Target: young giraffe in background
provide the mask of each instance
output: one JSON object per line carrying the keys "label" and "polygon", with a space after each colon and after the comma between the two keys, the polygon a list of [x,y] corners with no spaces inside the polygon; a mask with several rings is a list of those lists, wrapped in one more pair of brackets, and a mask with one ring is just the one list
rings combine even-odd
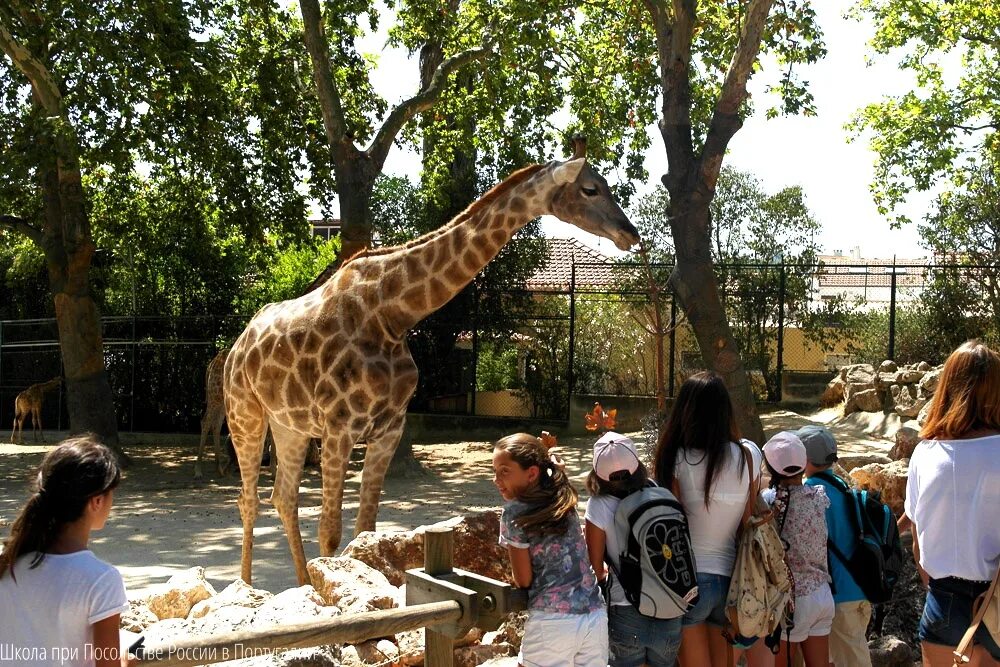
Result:
{"label": "young giraffe in background", "polygon": [[226,359],[230,351],[228,347],[217,353],[207,366],[205,374],[205,394],[206,406],[201,421],[201,432],[195,467],[194,477],[197,479],[202,477],[201,463],[205,446],[209,433],[213,434],[216,466],[219,475],[225,475],[232,462],[230,455],[221,445],[221,430],[226,418],[223,394],[223,374]]}
{"label": "young giraffe in background", "polygon": [[22,430],[24,421],[29,415],[32,419],[32,434],[34,440],[36,432],[44,442],[44,436],[41,419],[41,410],[45,393],[59,386],[63,380],[60,376],[45,382],[32,385],[15,397],[15,414],[11,439],[12,444],[23,441],[23,435]]}
{"label": "young giraffe in background", "polygon": [[[206,406],[201,421],[201,435],[195,465],[194,477],[199,480],[202,476],[201,463],[209,433],[213,435],[215,456],[217,471],[220,476],[226,475],[233,462],[230,452],[229,439],[227,439],[227,447],[221,447],[221,430],[226,419],[224,400],[224,385],[223,381],[224,365],[231,348],[225,348],[216,354],[206,368],[205,381]],[[276,470],[276,459],[273,440],[268,434],[265,449],[268,456],[270,473],[273,478]],[[319,458],[315,443],[312,443],[307,462],[311,465],[319,465]]]}
{"label": "young giraffe in background", "polygon": [[309,437],[322,438],[322,508],[319,523],[320,554],[332,555],[341,541],[343,488],[351,450],[363,438],[367,443],[355,533],[373,529],[385,474],[403,431],[406,409],[417,383],[417,369],[406,346],[406,331],[462,291],[525,223],[547,213],[612,241],[624,251],[640,241],[637,233],[612,196],[607,183],[585,160],[583,146],[578,144],[576,159],[527,167],[511,175],[443,227],[402,246],[373,250],[347,260],[323,286],[294,300],[268,305],[258,312],[235,343],[225,366],[225,408],[243,479],[239,505],[243,525],[242,580],[251,583],[253,529],[259,507],[257,468],[245,464],[259,459],[266,429],[270,426],[276,445],[278,465],[271,499],[283,523],[300,584],[309,583],[298,520],[298,488]]}

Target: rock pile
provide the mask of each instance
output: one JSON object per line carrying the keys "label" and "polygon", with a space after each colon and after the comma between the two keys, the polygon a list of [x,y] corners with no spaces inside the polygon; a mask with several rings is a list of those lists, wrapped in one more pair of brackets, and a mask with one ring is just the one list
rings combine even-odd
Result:
{"label": "rock pile", "polygon": [[[213,635],[293,624],[405,605],[404,570],[423,565],[422,542],[426,526],[412,531],[363,533],[347,546],[341,556],[312,559],[307,566],[312,584],[273,594],[236,580],[219,592],[206,580],[204,568],[195,567],[178,574],[145,599],[130,602],[131,609],[122,616],[121,629],[144,634],[146,646],[174,642],[182,638]],[[416,666],[423,665],[423,630],[402,633],[352,646],[325,646],[250,657],[226,663],[248,667],[271,665]],[[506,551],[498,544],[499,512],[488,511],[439,523],[455,530],[455,566],[493,578],[509,581]],[[517,654],[523,632],[524,614],[516,614],[495,632],[472,631],[454,643],[456,667],[474,667],[487,661]]]}
{"label": "rock pile", "polygon": [[870,412],[897,412],[904,420],[915,419],[922,425],[926,417],[927,408],[936,389],[943,366],[932,367],[926,362],[899,367],[892,360],[885,360],[877,369],[869,364],[858,364],[843,367],[828,385],[821,400],[824,405],[835,405],[842,402],[845,416],[857,411]]}

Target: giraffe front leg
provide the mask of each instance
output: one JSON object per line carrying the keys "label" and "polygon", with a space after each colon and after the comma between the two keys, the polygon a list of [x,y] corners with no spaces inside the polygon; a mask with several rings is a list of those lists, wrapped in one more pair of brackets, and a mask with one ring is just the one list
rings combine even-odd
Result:
{"label": "giraffe front leg", "polygon": [[195,463],[194,476],[195,479],[199,479],[203,476],[201,464],[208,435],[210,424],[209,414],[206,412],[201,421],[201,434]]}
{"label": "giraffe front leg", "polygon": [[258,459],[263,445],[264,429],[263,419],[252,421],[247,420],[242,423],[231,421],[232,436],[240,467],[241,479],[242,484],[238,502],[243,528],[243,536],[241,556],[241,577],[246,584],[251,584],[252,554],[254,535],[253,531],[259,508],[258,484],[259,467],[250,463]]}
{"label": "giraffe front leg", "polygon": [[338,549],[342,535],[342,517],[343,495],[347,469],[355,440],[354,435],[345,430],[335,435],[324,437],[321,450],[322,506],[319,527],[319,540],[321,556],[333,556]]}
{"label": "giraffe front leg", "polygon": [[213,440],[217,472],[221,477],[226,475],[232,463],[229,453],[222,445],[221,440],[221,434],[222,426],[225,421],[225,412],[220,410],[219,414],[215,416],[215,421],[211,426],[213,430]]}
{"label": "giraffe front leg", "polygon": [[33,432],[37,432],[37,439],[44,443],[44,434],[41,419],[40,407],[39,409],[33,411]]}
{"label": "giraffe front leg", "polygon": [[[271,500],[277,511],[282,522],[293,560],[299,585],[310,584],[299,523],[298,510],[299,506],[298,499],[301,476],[309,437],[291,431],[281,426],[271,423],[271,432],[278,461]],[[257,460],[256,467],[259,472],[261,462]]]}
{"label": "giraffe front leg", "polygon": [[405,412],[394,418],[385,430],[370,437],[365,456],[360,494],[360,504],[355,527],[355,535],[365,531],[375,530],[379,503],[385,476],[403,432],[405,424]]}

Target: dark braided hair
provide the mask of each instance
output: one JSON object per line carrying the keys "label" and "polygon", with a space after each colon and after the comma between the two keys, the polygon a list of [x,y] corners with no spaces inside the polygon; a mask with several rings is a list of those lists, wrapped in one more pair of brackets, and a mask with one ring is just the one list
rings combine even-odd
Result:
{"label": "dark braided hair", "polygon": [[46,552],[59,536],[64,526],[77,520],[83,515],[87,502],[92,498],[114,489],[120,483],[121,471],[114,453],[90,433],[64,441],[44,456],[34,483],[34,492],[11,527],[10,534],[0,555],[0,579],[9,572],[15,581],[14,564],[20,556],[34,552],[29,568],[37,567],[42,561]]}

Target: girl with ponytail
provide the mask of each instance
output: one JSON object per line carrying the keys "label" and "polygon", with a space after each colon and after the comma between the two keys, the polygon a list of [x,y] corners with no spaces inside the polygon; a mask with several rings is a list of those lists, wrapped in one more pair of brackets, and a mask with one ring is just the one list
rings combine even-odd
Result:
{"label": "girl with ponytail", "polygon": [[580,667],[605,667],[608,663],[608,624],[606,608],[589,558],[577,510],[578,495],[566,474],[561,461],[551,453],[544,439],[519,432],[496,441],[493,457],[494,482],[505,502],[500,527],[500,543],[507,547],[516,586],[528,589],[529,609],[519,659],[521,665],[535,667],[575,666]]}
{"label": "girl with ponytail", "polygon": [[0,623],[4,639],[24,665],[58,664],[85,667],[111,667],[123,664],[119,643],[120,614],[129,608],[122,578],[116,568],[98,559],[88,548],[90,532],[104,528],[121,475],[114,453],[90,435],[67,439],[46,454],[34,481],[34,492],[12,525],[0,556]]}

